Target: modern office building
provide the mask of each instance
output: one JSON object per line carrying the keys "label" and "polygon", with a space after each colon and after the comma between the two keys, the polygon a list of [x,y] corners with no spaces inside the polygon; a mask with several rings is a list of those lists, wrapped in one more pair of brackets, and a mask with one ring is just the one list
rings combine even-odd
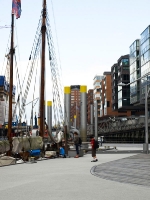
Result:
{"label": "modern office building", "polygon": [[130,96],[130,85],[128,86],[117,86],[120,84],[128,84],[130,81],[130,72],[129,59],[129,55],[123,55],[125,56],[121,56],[118,60],[111,68],[111,81],[112,97],[111,101],[112,103],[111,105],[114,112],[114,116],[129,116],[131,115]]}
{"label": "modern office building", "polygon": [[103,81],[104,87],[103,86],[104,90],[104,114],[103,112],[104,116],[111,115],[112,111],[111,104],[111,96],[112,98],[111,91],[111,72],[105,72],[103,73],[104,77]]}
{"label": "modern office building", "polygon": [[[141,102],[145,97],[145,84],[146,84],[149,86],[147,87],[149,90],[150,86],[150,24],[141,34],[140,46],[140,50],[141,66],[141,77],[145,76],[146,77],[142,79],[141,80]],[[148,75],[146,76],[144,75]]]}
{"label": "modern office building", "polygon": [[136,40],[131,44],[130,49],[130,56],[129,54],[130,62],[130,83],[133,83],[131,84],[130,85],[130,104],[138,105],[140,102],[140,88],[141,88],[140,86],[141,80],[136,80],[141,77],[141,73],[140,60],[140,40],[138,39]]}
{"label": "modern office building", "polygon": [[[118,60],[118,84],[126,84],[130,83],[130,77],[129,60],[129,55],[123,55],[125,56],[121,56]],[[129,109],[130,105],[130,85],[126,86],[118,86],[118,109],[123,110],[123,109],[125,110]]]}
{"label": "modern office building", "polygon": [[[117,102],[116,104],[115,111],[113,108],[113,103],[112,98],[114,99],[115,96],[116,102],[118,101],[117,94],[118,92],[116,88],[116,97],[115,94],[115,85],[118,89],[118,84],[114,78],[112,83],[112,79],[113,73],[111,72],[105,72],[103,73],[104,77],[103,79],[100,83],[100,118],[103,119],[103,118],[107,119],[107,118],[111,119],[111,117],[126,116],[130,115],[130,111],[121,111],[117,109]],[[113,91],[112,89],[112,85],[114,85]],[[115,63],[113,66],[117,66]]]}
{"label": "modern office building", "polygon": [[114,111],[118,110],[118,65],[116,62],[111,68],[111,82],[112,96],[112,110]]}

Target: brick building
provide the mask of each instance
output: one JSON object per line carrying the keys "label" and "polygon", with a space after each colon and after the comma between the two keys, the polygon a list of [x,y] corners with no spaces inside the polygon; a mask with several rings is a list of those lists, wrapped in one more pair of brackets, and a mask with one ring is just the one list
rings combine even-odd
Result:
{"label": "brick building", "polygon": [[80,126],[80,85],[72,85],[70,86],[71,90],[71,113],[70,118],[71,116],[71,125],[74,126],[74,119],[76,116],[76,128],[79,128]]}
{"label": "brick building", "polygon": [[93,89],[89,89],[91,90],[88,90],[87,97],[87,123],[90,124],[91,124],[91,103],[93,106]]}
{"label": "brick building", "polygon": [[[125,111],[120,111],[117,109],[114,110],[113,108],[114,104],[114,99],[115,87],[112,87],[112,85],[116,84],[114,79],[112,82],[112,72],[105,72],[103,73],[104,77],[103,79],[100,83],[100,117],[101,119],[104,118],[120,116],[130,116],[131,114],[131,112],[127,110]],[[119,99],[116,99],[116,103],[118,100]]]}
{"label": "brick building", "polygon": [[100,84],[104,77],[101,75],[95,75],[94,79],[93,80],[93,100],[94,102],[93,103],[97,102],[97,110],[95,110],[95,104],[94,107],[94,117],[95,119],[95,115],[97,111],[98,121],[100,120],[100,106],[101,108],[100,101]]}

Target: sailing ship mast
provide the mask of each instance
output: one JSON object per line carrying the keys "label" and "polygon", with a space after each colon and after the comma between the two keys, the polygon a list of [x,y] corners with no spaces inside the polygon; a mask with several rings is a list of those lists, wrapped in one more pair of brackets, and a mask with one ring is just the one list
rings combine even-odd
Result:
{"label": "sailing ship mast", "polygon": [[[42,50],[41,67],[41,81],[40,98],[40,136],[43,137],[44,133],[44,120],[45,118],[44,113],[45,115],[44,108],[45,110],[44,106],[45,90],[45,52],[46,28],[46,0],[43,0],[43,5],[42,22],[41,32],[42,34]],[[12,13],[12,17],[11,32],[11,40],[10,57],[10,78],[9,85],[10,83],[9,90],[9,113],[8,130],[8,136],[10,143],[11,141],[12,121],[12,98],[13,80],[13,64],[14,46],[14,13]]]}
{"label": "sailing ship mast", "polygon": [[10,55],[10,73],[9,88],[9,111],[8,126],[8,138],[11,143],[11,139],[12,123],[12,98],[13,82],[13,63],[14,47],[14,14],[12,14],[12,18],[11,31],[11,40]]}
{"label": "sailing ship mast", "polygon": [[12,16],[11,14],[12,18],[11,31],[11,39],[10,56],[10,72],[9,89],[9,109],[8,126],[8,138],[10,142],[10,152],[11,150],[11,144],[12,138],[11,140],[12,124],[12,99],[13,93],[12,95],[13,85],[13,56],[15,51],[14,50],[14,14],[16,17],[16,19],[20,18],[21,12],[21,0],[12,0]]}
{"label": "sailing ship mast", "polygon": [[46,30],[46,13],[47,15],[46,10],[46,0],[43,0],[43,4],[42,19],[42,25],[41,29],[42,37],[42,51],[41,68],[41,80],[40,97],[40,136],[42,137],[44,136],[45,124],[45,115],[44,117],[45,113],[44,111],[45,109],[44,103],[45,93],[45,46]]}

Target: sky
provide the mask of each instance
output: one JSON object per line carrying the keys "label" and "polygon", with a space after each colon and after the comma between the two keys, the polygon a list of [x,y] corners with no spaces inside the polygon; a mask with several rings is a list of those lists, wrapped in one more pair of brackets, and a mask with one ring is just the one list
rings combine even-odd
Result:
{"label": "sky", "polygon": [[[116,63],[120,56],[124,55],[129,53],[129,47],[136,39],[140,38],[140,35],[143,31],[150,23],[150,16],[149,12],[150,4],[149,0],[88,0],[47,0],[47,3],[53,38],[57,57],[57,61],[62,72],[61,71],[62,77],[61,79],[63,87],[73,85],[87,85],[87,89],[93,89],[93,79],[96,74],[102,75],[106,71],[110,71],[113,64]],[[16,52],[19,65],[20,75],[23,79],[25,67],[26,68],[34,39],[41,11],[42,7],[42,0],[22,0],[22,11],[21,18],[16,21],[17,36],[15,35]],[[12,0],[0,0],[0,26],[9,25],[11,24],[11,8]],[[4,67],[3,63],[10,33],[9,27],[4,29],[0,29],[0,71]],[[47,98],[51,98],[50,94],[51,92],[51,84],[49,83],[46,89]],[[51,75],[48,60],[46,64],[47,68],[47,80]]]}

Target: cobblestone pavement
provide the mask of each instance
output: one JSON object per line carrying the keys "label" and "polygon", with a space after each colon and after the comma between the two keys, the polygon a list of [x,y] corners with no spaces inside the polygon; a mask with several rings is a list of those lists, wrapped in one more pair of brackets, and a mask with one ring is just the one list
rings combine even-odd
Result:
{"label": "cobblestone pavement", "polygon": [[145,186],[150,187],[150,154],[138,154],[130,157],[117,160],[109,162],[95,166],[91,169],[91,173],[94,175],[104,179],[120,182],[125,183],[135,184]]}

